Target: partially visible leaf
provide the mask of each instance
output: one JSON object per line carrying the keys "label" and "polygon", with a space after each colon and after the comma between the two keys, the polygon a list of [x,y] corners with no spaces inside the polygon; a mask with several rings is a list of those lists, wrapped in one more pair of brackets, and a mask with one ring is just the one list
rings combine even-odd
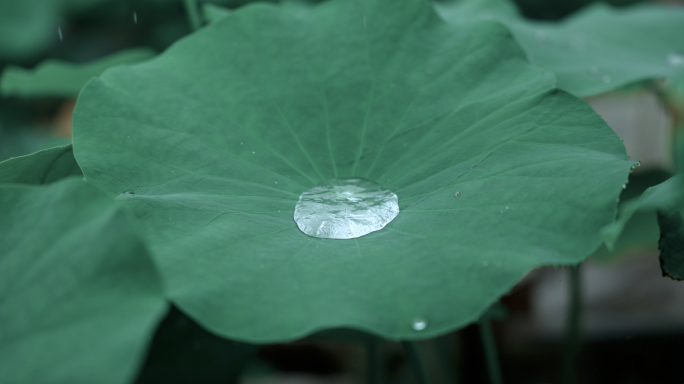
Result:
{"label": "partially visible leaf", "polygon": [[622,234],[626,225],[634,214],[639,211],[652,212],[663,209],[683,207],[684,203],[684,174],[678,174],[664,182],[648,189],[638,198],[632,199],[621,204],[619,213],[616,221],[604,227],[601,231],[601,235],[608,249],[612,250],[617,241]]}
{"label": "partially visible leaf", "polygon": [[73,175],[82,175],[80,168],[74,159],[72,146],[70,145],[56,147],[36,152],[36,153],[14,158],[0,162],[0,183],[42,184],[46,184]]}
{"label": "partially visible leaf", "polygon": [[0,382],[16,384],[55,383],[127,383],[133,378],[144,354],[150,335],[167,308],[163,298],[162,286],[153,264],[128,222],[127,217],[115,203],[80,178],[71,177],[46,186],[11,184],[0,185],[0,322]]}
{"label": "partially visible leaf", "polygon": [[645,79],[678,77],[684,72],[684,24],[684,7],[649,4],[640,4],[626,8],[614,8],[599,2],[558,23],[539,22],[522,19],[508,0],[463,0],[454,2],[436,4],[437,9],[445,20],[458,24],[468,23],[478,19],[498,19],[509,27],[532,61],[553,71],[557,78],[559,87],[582,98],[610,91]]}
{"label": "partially visible leaf", "polygon": [[176,384],[198,383],[207,384],[218,384],[235,383],[247,363],[257,351],[259,346],[225,339],[210,333],[173,306],[169,313],[157,330],[151,345],[149,354],[137,380],[137,384]]}
{"label": "partially visible leaf", "polygon": [[220,6],[215,4],[210,3],[206,3],[202,5],[202,11],[207,22],[212,23],[230,15],[232,11],[231,9]]}
{"label": "partially visible leaf", "polygon": [[68,97],[77,96],[81,89],[91,78],[99,76],[104,70],[116,66],[137,63],[154,57],[156,53],[152,50],[145,48],[135,48],[118,52],[91,62],[80,64],[68,63],[52,59],[47,60],[39,64],[36,68],[29,70],[14,66],[6,67],[0,78],[0,93],[6,96],[21,96],[25,97],[46,96]]}
{"label": "partially visible leaf", "polygon": [[0,58],[2,62],[8,59],[23,60],[33,57],[41,50],[46,48],[51,42],[58,40],[58,33],[57,28],[59,20],[58,12],[59,2],[54,0],[23,0],[17,1],[5,0],[0,2]]}
{"label": "partially visible leaf", "polygon": [[659,242],[661,268],[663,272],[663,276],[667,276],[675,280],[684,280],[684,221],[680,212],[676,209],[670,209],[666,210],[657,210],[658,223],[660,228],[661,234]]}

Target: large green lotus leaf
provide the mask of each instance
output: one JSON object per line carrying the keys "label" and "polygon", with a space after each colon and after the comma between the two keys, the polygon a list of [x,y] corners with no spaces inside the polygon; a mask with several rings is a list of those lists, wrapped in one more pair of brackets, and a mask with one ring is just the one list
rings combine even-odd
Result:
{"label": "large green lotus leaf", "polygon": [[[178,42],[159,57],[143,64],[109,70],[83,88],[74,116],[74,153],[88,180],[106,190],[133,209],[168,285],[168,293],[183,311],[219,335],[255,342],[279,341],[297,338],[319,329],[348,326],[393,339],[429,338],[472,322],[532,268],[543,265],[578,263],[600,245],[599,229],[613,220],[622,184],[626,181],[631,164],[618,137],[584,102],[555,88],[553,75],[529,64],[507,29],[494,21],[459,27],[441,23],[430,5],[420,0],[330,1],[316,7],[250,5]],[[309,237],[298,229],[292,215],[301,193],[329,178],[362,177],[382,184],[398,195],[401,212],[386,228],[355,240],[334,240]],[[427,319],[428,327],[418,332],[411,327],[415,318]]]}
{"label": "large green lotus leaf", "polygon": [[75,175],[82,175],[80,168],[76,162],[73,155],[73,149],[71,145],[65,145],[44,150],[31,154],[14,158],[0,162],[0,183],[43,184],[47,184],[68,176]]}
{"label": "large green lotus leaf", "polygon": [[500,20],[509,27],[532,61],[555,72],[559,87],[581,97],[591,96],[613,90],[638,81],[656,78],[671,78],[679,76],[684,72],[684,29],[684,7],[647,4],[640,4],[626,8],[613,8],[605,4],[599,3],[588,7],[560,23],[539,22],[522,19],[508,0],[464,0],[453,2],[435,4],[443,19],[458,24],[463,24],[479,18]]}
{"label": "large green lotus leaf", "polygon": [[0,362],[0,383],[124,383],[133,378],[146,349],[148,339],[166,310],[161,284],[152,262],[121,209],[113,201],[78,177],[71,177],[46,186],[0,184],[0,287]]}
{"label": "large green lotus leaf", "polygon": [[80,64],[68,63],[52,59],[47,60],[39,64],[36,68],[29,70],[14,66],[9,66],[4,70],[0,79],[0,93],[6,96],[18,96],[29,97],[42,96],[75,97],[90,78],[98,76],[105,70],[113,66],[131,64],[146,60],[156,55],[155,51],[145,48],[135,48],[122,51],[116,53],[91,62]]}

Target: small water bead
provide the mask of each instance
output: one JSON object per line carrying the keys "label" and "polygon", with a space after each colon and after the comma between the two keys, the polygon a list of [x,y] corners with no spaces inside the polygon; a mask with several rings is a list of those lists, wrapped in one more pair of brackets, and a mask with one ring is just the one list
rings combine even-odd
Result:
{"label": "small water bead", "polygon": [[455,195],[455,197],[457,197],[461,195],[461,193],[460,192],[456,192]]}
{"label": "small water bead", "polygon": [[348,239],[357,238],[382,229],[399,214],[398,198],[395,194],[376,183],[359,178],[349,179],[332,179],[301,194],[294,213],[294,219],[301,231],[313,237],[333,239]]}
{"label": "small water bead", "polygon": [[428,323],[426,319],[420,317],[415,319],[414,320],[411,325],[411,328],[416,331],[421,331],[427,328]]}
{"label": "small water bead", "polygon": [[626,187],[626,184],[623,184],[622,187],[622,189],[626,189],[627,185]]}
{"label": "small water bead", "polygon": [[125,194],[132,195],[135,193],[131,191],[126,191],[122,193]]}
{"label": "small water bead", "polygon": [[137,24],[138,23],[137,14],[134,10],[133,14],[134,24]]}
{"label": "small water bead", "polygon": [[610,83],[611,81],[611,77],[609,75],[605,75],[602,77],[602,81],[605,83]]}
{"label": "small water bead", "polygon": [[684,54],[672,53],[668,55],[668,63],[672,66],[678,67],[684,65]]}

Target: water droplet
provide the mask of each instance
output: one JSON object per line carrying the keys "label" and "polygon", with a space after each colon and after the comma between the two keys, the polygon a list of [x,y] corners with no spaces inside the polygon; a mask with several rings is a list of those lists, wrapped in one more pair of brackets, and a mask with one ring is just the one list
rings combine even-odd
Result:
{"label": "water droplet", "polygon": [[58,27],[58,34],[60,41],[63,41],[63,34],[61,28],[62,27]]}
{"label": "water droplet", "polygon": [[255,154],[255,151],[252,151],[253,154]]}
{"label": "water droplet", "polygon": [[546,40],[546,34],[542,31],[536,31],[534,35],[534,36],[536,40],[541,42]]}
{"label": "water droplet", "polygon": [[589,72],[594,75],[597,75],[599,72],[599,68],[597,66],[593,65],[589,67]]}
{"label": "water droplet", "polygon": [[259,266],[262,268],[264,268],[264,265],[262,264]]}
{"label": "water droplet", "polygon": [[623,184],[622,187],[622,189],[626,189],[626,184]]}
{"label": "water droplet", "polygon": [[668,55],[668,62],[671,66],[675,66],[676,67],[684,65],[684,55],[676,53],[672,53]]}
{"label": "water droplet", "polygon": [[348,239],[360,237],[383,228],[399,214],[398,198],[394,193],[374,182],[358,178],[349,179],[332,179],[301,194],[294,213],[294,219],[301,231],[313,237],[335,239]]}
{"label": "water droplet", "polygon": [[133,15],[134,24],[137,24],[138,23],[137,14],[134,10]]}
{"label": "water droplet", "polygon": [[122,193],[124,193],[125,194],[132,195],[135,193],[131,191],[126,191]]}
{"label": "water droplet", "polygon": [[276,181],[273,183],[278,184],[278,182]]}
{"label": "water droplet", "polygon": [[421,331],[427,328],[428,323],[426,319],[419,317],[415,319],[414,319],[411,325],[411,328],[416,331]]}
{"label": "water droplet", "polygon": [[489,262],[487,261],[485,261],[481,264],[485,267],[487,267],[489,264]]}
{"label": "water droplet", "polygon": [[457,197],[461,195],[461,193],[460,192],[456,192],[455,195]]}
{"label": "water droplet", "polygon": [[507,207],[506,205],[505,209],[509,209],[508,205]]}
{"label": "water droplet", "polygon": [[243,142],[240,142],[240,145],[243,145]]}
{"label": "water droplet", "polygon": [[605,83],[610,83],[611,81],[611,77],[609,75],[605,75],[602,77],[602,81]]}

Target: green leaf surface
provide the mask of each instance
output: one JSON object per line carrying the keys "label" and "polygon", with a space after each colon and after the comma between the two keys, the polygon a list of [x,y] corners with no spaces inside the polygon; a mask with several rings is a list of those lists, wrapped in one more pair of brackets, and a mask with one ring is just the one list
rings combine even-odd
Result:
{"label": "green leaf surface", "polygon": [[81,89],[91,78],[99,76],[104,70],[116,66],[137,63],[154,57],[157,53],[152,50],[145,48],[133,48],[118,52],[91,62],[81,64],[69,63],[53,59],[49,59],[39,64],[36,68],[29,70],[14,66],[9,66],[4,70],[0,79],[0,93],[6,96],[34,97],[39,96],[73,97],[77,96]]}
{"label": "green leaf surface", "polygon": [[[430,5],[420,0],[332,1],[316,7],[250,5],[178,42],[158,58],[140,65],[109,70],[84,88],[74,114],[74,153],[88,180],[106,190],[133,209],[168,285],[169,295],[182,310],[215,333],[238,340],[265,342],[295,339],[320,329],[343,327],[363,330],[391,339],[428,338],[471,323],[531,269],[541,265],[576,264],[600,245],[599,229],[613,220],[622,184],[626,181],[631,164],[618,137],[584,102],[555,88],[553,75],[529,64],[507,29],[494,21],[458,27],[441,22]],[[398,195],[401,213],[383,229],[354,240],[315,239],[300,232],[292,217],[300,193],[330,178],[361,177],[380,183]],[[411,329],[416,317],[429,323],[422,332]]]}
{"label": "green leaf surface", "polygon": [[71,177],[46,186],[11,184],[0,185],[0,297],[0,382],[16,384],[53,383],[126,383],[134,376],[145,351],[148,339],[167,306],[163,300],[162,287],[151,260],[119,207],[103,194],[80,179]]}
{"label": "green leaf surface", "polygon": [[138,384],[185,384],[190,383],[217,384],[236,383],[245,366],[256,353],[259,346],[251,344],[242,343],[221,338],[208,332],[190,318],[172,306],[171,311],[160,325],[153,339],[149,354],[136,382]]}
{"label": "green leaf surface", "polygon": [[58,1],[48,0],[23,0],[21,1],[0,1],[0,60],[15,59],[21,60],[29,58],[48,46],[51,42],[58,38],[57,25],[60,19],[57,12],[58,6]]}
{"label": "green leaf surface", "polygon": [[663,276],[667,276],[675,280],[684,280],[684,221],[680,212],[676,209],[671,209],[667,210],[661,210],[657,211],[658,223],[660,228],[661,234],[659,242],[661,268],[663,272]]}
{"label": "green leaf surface", "polygon": [[507,0],[464,0],[453,2],[436,4],[436,8],[444,19],[456,24],[469,23],[479,18],[500,20],[508,26],[534,63],[552,70],[558,79],[558,87],[581,97],[586,97],[610,91],[643,80],[657,78],[676,78],[684,72],[684,21],[684,7],[649,4],[641,4],[624,8],[613,8],[601,2],[590,6],[558,23],[540,22],[527,20],[518,15],[512,3]]}
{"label": "green leaf surface", "polygon": [[0,183],[43,184],[47,184],[72,175],[82,175],[80,168],[76,162],[73,155],[73,149],[71,145],[65,145],[44,150],[31,154],[14,158],[0,162]]}

